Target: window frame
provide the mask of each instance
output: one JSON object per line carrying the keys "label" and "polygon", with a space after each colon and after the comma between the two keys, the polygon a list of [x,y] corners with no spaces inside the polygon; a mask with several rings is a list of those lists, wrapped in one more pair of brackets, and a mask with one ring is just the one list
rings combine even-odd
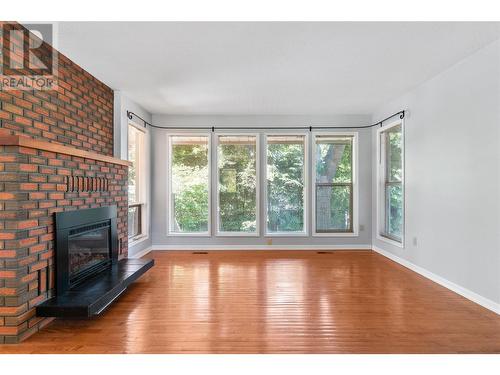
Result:
{"label": "window frame", "polygon": [[[376,238],[399,248],[405,248],[405,235],[406,221],[405,216],[406,212],[405,179],[405,134],[404,119],[397,119],[386,124],[377,129],[376,134],[376,143],[377,147],[376,164],[377,178],[376,182],[377,186],[376,193]],[[386,182],[387,158],[385,152],[384,159],[382,153],[383,149],[381,139],[382,134],[390,129],[400,125],[401,127],[402,144],[401,148],[402,174],[401,181],[403,202],[402,207],[402,229],[401,242],[389,235],[384,235],[386,227],[386,221],[385,217],[387,210],[386,206],[387,202],[386,197]]]}
{"label": "window frame", "polygon": [[146,153],[148,130],[134,121],[130,119],[127,124],[127,159],[129,159],[128,151],[130,136],[130,128],[133,127],[142,136],[137,154],[140,158],[137,162],[136,170],[137,176],[137,189],[136,194],[139,198],[134,202],[130,202],[127,198],[127,215],[128,213],[128,207],[137,206],[139,207],[140,233],[132,238],[128,236],[129,246],[133,246],[149,238],[148,223],[148,200],[147,187],[148,171],[147,167],[148,163]]}
{"label": "window frame", "polygon": [[[214,210],[215,218],[215,236],[220,237],[260,237],[260,224],[261,226],[260,215],[261,212],[260,205],[260,137],[261,133],[257,132],[233,131],[228,132],[222,131],[218,131],[214,136],[214,144],[215,162],[214,166],[216,170],[215,174],[215,212]],[[218,148],[219,146],[219,136],[254,136],[256,140],[256,232],[235,232],[221,231],[219,230],[220,226],[220,207],[219,203],[220,199],[219,190],[219,185],[220,175],[218,166],[219,158]]]}
{"label": "window frame", "polygon": [[[359,132],[312,131],[311,140],[312,144],[311,163],[312,172],[311,181],[311,192],[310,196],[311,202],[311,233],[313,237],[359,237],[359,149],[358,144]],[[351,198],[352,206],[352,232],[316,232],[316,176],[316,153],[317,149],[316,138],[320,136],[341,137],[352,137],[352,194]]]}
{"label": "window frame", "polygon": [[[167,190],[167,237],[211,237],[212,233],[212,133],[208,131],[186,131],[184,132],[180,131],[175,133],[167,132]],[[172,219],[174,214],[173,207],[172,197],[171,193],[172,189],[172,177],[171,179],[172,167],[171,163],[172,161],[172,137],[194,137],[198,136],[207,137],[208,153],[208,158],[207,162],[208,166],[208,216],[207,231],[203,232],[176,232],[172,230]]]}
{"label": "window frame", "polygon": [[[264,215],[263,219],[264,223],[264,237],[309,237],[309,219],[308,221],[309,196],[309,133],[303,132],[275,132],[267,132],[263,133],[264,137],[263,157],[264,159],[264,173],[263,177],[264,181],[263,187],[264,197]],[[268,155],[267,157],[268,145],[268,137],[272,137],[275,136],[304,136],[304,163],[303,174],[304,178],[303,201],[303,214],[304,230],[299,232],[269,232],[267,226],[268,212],[267,210],[268,206],[267,169]]]}

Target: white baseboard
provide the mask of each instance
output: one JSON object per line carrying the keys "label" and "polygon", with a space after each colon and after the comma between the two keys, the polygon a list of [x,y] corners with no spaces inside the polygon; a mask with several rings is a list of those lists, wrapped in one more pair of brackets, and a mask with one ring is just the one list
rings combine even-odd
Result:
{"label": "white baseboard", "polygon": [[373,250],[378,253],[394,261],[415,272],[440,285],[468,299],[473,302],[478,304],[500,315],[500,304],[497,303],[474,292],[450,281],[427,270],[391,253],[373,245]]}
{"label": "white baseboard", "polygon": [[309,250],[313,251],[322,250],[371,250],[373,246],[365,244],[360,245],[152,245],[152,251],[159,251],[163,250],[168,251],[176,250],[181,251],[214,250],[223,250],[227,251],[236,250]]}
{"label": "white baseboard", "polygon": [[131,259],[138,259],[142,257],[147,254],[153,250],[153,247],[151,246],[130,256],[128,257]]}

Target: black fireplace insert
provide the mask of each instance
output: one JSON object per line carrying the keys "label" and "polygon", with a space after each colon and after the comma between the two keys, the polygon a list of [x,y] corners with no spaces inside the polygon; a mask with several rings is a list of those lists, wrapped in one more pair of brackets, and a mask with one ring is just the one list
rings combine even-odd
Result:
{"label": "black fireplace insert", "polygon": [[129,285],[138,279],[154,265],[154,259],[118,259],[117,212],[116,206],[98,208],[56,213],[55,217],[56,235],[56,294],[36,307],[37,316],[48,317],[75,318],[92,318],[100,315],[116,300],[125,292]]}
{"label": "black fireplace insert", "polygon": [[69,290],[81,283],[109,268],[118,261],[118,244],[116,216],[117,212],[116,206],[105,207],[56,213],[55,219],[56,229],[56,279],[57,293],[59,294]]}

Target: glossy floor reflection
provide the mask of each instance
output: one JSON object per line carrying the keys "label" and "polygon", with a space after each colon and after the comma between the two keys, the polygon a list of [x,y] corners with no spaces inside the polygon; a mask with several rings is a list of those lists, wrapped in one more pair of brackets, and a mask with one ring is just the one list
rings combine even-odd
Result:
{"label": "glossy floor reflection", "polygon": [[184,252],[154,252],[156,265],[101,317],[91,321],[56,321],[21,344],[0,346],[0,353],[411,353],[500,352],[500,316],[493,313],[451,292],[371,251],[337,251],[330,254],[318,254],[314,251],[236,252],[227,251],[196,255]]}

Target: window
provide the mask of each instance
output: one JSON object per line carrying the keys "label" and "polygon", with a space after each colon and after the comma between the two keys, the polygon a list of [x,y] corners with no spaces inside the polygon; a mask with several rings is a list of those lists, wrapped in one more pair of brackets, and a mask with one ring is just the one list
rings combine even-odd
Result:
{"label": "window", "polygon": [[277,234],[306,234],[305,187],[306,165],[305,161],[306,149],[305,145],[306,137],[302,135],[275,135],[266,137],[266,234],[270,235]]}
{"label": "window", "polygon": [[379,153],[378,174],[379,185],[378,190],[378,234],[384,239],[394,241],[398,244],[402,245],[403,239],[404,215],[404,189],[403,178],[404,174],[403,159],[403,144],[402,123],[398,122],[384,127],[378,130],[378,149]]}
{"label": "window", "polygon": [[256,135],[218,135],[217,140],[217,231],[219,235],[258,235],[258,218],[259,214],[258,189],[258,140]]}
{"label": "window", "polygon": [[[353,132],[333,132],[303,133],[277,132],[270,134],[262,134],[246,132],[232,133],[192,132],[184,131],[177,134],[167,133],[168,143],[168,185],[167,234],[171,236],[210,236],[213,230],[217,236],[259,236],[261,225],[265,236],[307,236],[311,227],[313,236],[358,236],[357,134]],[[260,139],[262,135],[265,147],[260,152]],[[264,195],[264,203],[260,202],[260,189]],[[261,186],[260,177],[265,182]],[[264,160],[260,162],[261,154]]]}
{"label": "window", "polygon": [[146,151],[145,148],[145,132],[134,125],[128,124],[128,160],[133,164],[129,167],[128,180],[128,236],[132,241],[141,237],[145,232],[145,213],[146,187],[145,160],[144,156]]}
{"label": "window", "polygon": [[330,135],[316,135],[314,139],[314,155],[315,159],[314,178],[314,195],[313,199],[314,209],[313,217],[315,235],[356,234],[356,227],[354,219],[355,192],[354,185],[354,163],[355,135],[328,134]]}
{"label": "window", "polygon": [[202,134],[190,134],[188,135],[170,135],[169,140],[169,158],[170,162],[169,169],[169,211],[170,215],[169,222],[169,234],[208,235],[210,232],[210,136]]}

